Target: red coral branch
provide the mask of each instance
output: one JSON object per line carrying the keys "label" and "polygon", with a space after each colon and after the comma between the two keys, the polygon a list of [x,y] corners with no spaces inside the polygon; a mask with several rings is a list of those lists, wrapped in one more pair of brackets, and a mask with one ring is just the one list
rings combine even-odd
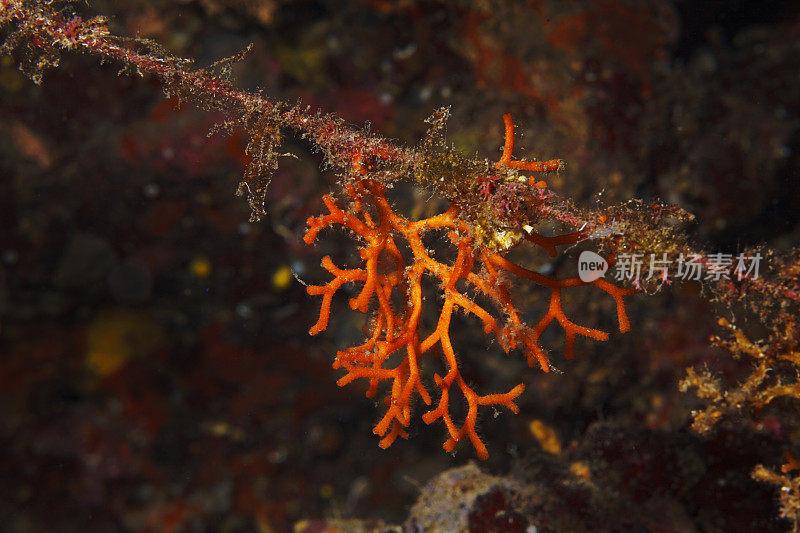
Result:
{"label": "red coral branch", "polygon": [[[496,164],[497,167],[505,167],[536,172],[561,170],[564,166],[564,161],[557,159],[546,161],[533,162],[516,160],[511,160],[514,144],[514,129],[513,120],[510,114],[506,113],[503,116],[505,131],[505,142],[502,155],[500,159]],[[540,188],[544,188],[544,182],[534,182]]]}
{"label": "red coral branch", "polygon": [[[362,283],[361,291],[349,303],[352,309],[370,315],[369,332],[364,343],[338,352],[333,366],[346,372],[337,382],[341,387],[360,378],[368,381],[367,397],[375,397],[381,382],[389,382],[390,390],[385,402],[387,410],[372,431],[382,437],[380,447],[387,448],[400,436],[406,439],[411,417],[411,404],[416,393],[427,406],[433,399],[420,378],[420,358],[438,346],[446,369],[444,376],[434,374],[434,382],[440,393],[436,406],[421,417],[428,425],[441,418],[449,435],[444,444],[444,450],[452,451],[464,436],[468,437],[481,460],[488,457],[488,452],[476,431],[478,406],[501,405],[516,413],[518,408],[514,401],[524,390],[524,384],[519,384],[506,393],[479,395],[463,380],[450,336],[450,327],[453,311],[460,308],[480,319],[486,334],[493,335],[505,352],[521,347],[531,367],[537,362],[545,372],[549,371],[549,359],[539,343],[540,334],[555,320],[564,330],[566,337],[565,353],[572,358],[575,338],[579,335],[606,341],[608,333],[578,325],[567,318],[561,306],[562,291],[569,287],[594,285],[612,296],[616,302],[620,331],[628,331],[629,325],[622,298],[634,291],[615,286],[603,280],[584,282],[577,278],[553,279],[511,263],[501,255],[476,246],[471,226],[459,218],[459,208],[453,205],[444,213],[414,222],[397,214],[386,200],[384,184],[365,178],[348,186],[349,210],[345,211],[327,194],[323,199],[329,214],[309,219],[305,242],[311,244],[323,228],[338,225],[346,226],[364,241],[359,253],[363,267],[351,269],[338,268],[327,255],[321,265],[335,277],[328,284],[308,287],[308,294],[323,296],[318,322],[309,331],[313,335],[327,329],[333,295],[345,284]],[[551,293],[548,312],[533,328],[525,326],[501,270],[550,289]],[[436,328],[431,333],[423,333],[420,322],[424,303],[422,281],[425,276],[435,279],[442,294]],[[430,230],[448,230],[447,236],[457,252],[453,262],[441,262],[431,256],[423,243],[422,236]],[[586,238],[582,232],[551,238],[533,234],[529,240],[540,245],[553,254],[557,245],[574,243]],[[450,410],[450,389],[454,384],[463,395],[467,404],[467,414],[460,426],[453,420]],[[506,144],[501,162],[532,170],[537,164],[510,160],[514,134],[509,117],[506,121]],[[469,291],[484,295],[494,308],[477,302],[456,286],[462,279]],[[412,257],[406,262],[395,240],[405,240]],[[359,156],[354,158],[353,165],[357,175],[365,175]],[[398,363],[390,360],[394,354],[402,354]]]}

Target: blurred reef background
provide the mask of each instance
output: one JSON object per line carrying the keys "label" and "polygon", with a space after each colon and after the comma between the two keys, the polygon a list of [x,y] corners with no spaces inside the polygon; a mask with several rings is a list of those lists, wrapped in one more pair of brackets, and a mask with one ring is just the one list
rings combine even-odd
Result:
{"label": "blurred reef background", "polygon": [[[525,382],[519,416],[505,412],[479,421],[491,458],[477,465],[468,447],[442,452],[442,424],[411,426],[412,437],[381,451],[371,430],[379,413],[358,385],[340,389],[330,363],[337,349],[360,338],[358,315],[342,311],[326,334],[308,337],[320,303],[298,281],[320,281],[319,257],[343,252],[348,236],[331,233],[315,248],[301,243],[307,217],[321,213],[320,197],[337,182],[303,140],[287,139],[284,157],[268,191],[267,218],[248,224],[249,206],[233,194],[247,160],[242,136],[207,136],[219,116],[165,99],[157,82],[119,74],[119,66],[67,53],[37,86],[23,75],[12,56],[0,56],[0,512],[6,532],[108,532],[447,531],[787,531],[796,526],[778,487],[751,478],[757,464],[778,470],[800,443],[797,398],[728,418],[704,435],[692,431],[692,411],[704,407],[693,394],[678,391],[688,367],[709,368],[734,386],[751,372],[752,362],[709,343],[723,316],[759,339],[765,328],[742,307],[711,304],[698,284],[676,284],[671,290],[628,298],[633,331],[603,343],[579,342],[574,360],[564,361],[557,339],[550,348],[556,372],[545,374],[478,338],[471,318],[453,322],[465,377],[489,391]],[[567,169],[547,178],[551,188],[580,205],[662,199],[696,215],[690,237],[706,248],[735,254],[751,245],[789,252],[800,238],[800,6],[791,2],[625,0],[545,1],[224,0],[124,1],[94,0],[79,12],[108,15],[114,34],[153,38],[177,56],[194,57],[201,66],[255,44],[233,73],[239,85],[287,102],[304,101],[405,144],[417,144],[433,109],[451,105],[448,140],[465,153],[496,160],[503,143],[502,113],[515,116],[518,157],[566,160]],[[600,327],[613,323],[613,310],[592,293],[571,298],[572,314]],[[399,187],[394,202],[409,215],[427,216],[446,206],[423,191]],[[575,261],[519,254],[527,264],[567,274]]]}

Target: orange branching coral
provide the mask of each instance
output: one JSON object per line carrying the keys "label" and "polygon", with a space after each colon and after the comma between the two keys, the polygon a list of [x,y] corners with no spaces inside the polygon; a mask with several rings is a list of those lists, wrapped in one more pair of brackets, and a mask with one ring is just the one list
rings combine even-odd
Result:
{"label": "orange branching coral", "polygon": [[[309,294],[323,296],[318,322],[309,330],[313,336],[327,329],[334,294],[345,284],[361,284],[360,292],[348,302],[352,309],[370,315],[365,343],[338,352],[333,366],[346,372],[337,382],[341,387],[360,378],[368,381],[367,397],[375,397],[381,383],[388,382],[392,387],[385,401],[387,411],[372,431],[382,437],[380,447],[387,448],[400,436],[406,439],[415,393],[430,407],[434,402],[420,375],[420,361],[423,355],[435,353],[435,346],[440,348],[446,371],[445,375],[434,374],[435,385],[441,392],[435,406],[421,417],[428,425],[441,418],[450,435],[443,447],[450,452],[464,436],[468,437],[481,460],[488,457],[488,451],[476,432],[478,406],[503,405],[516,414],[518,408],[514,401],[525,389],[521,383],[504,393],[479,395],[462,377],[450,336],[452,314],[459,308],[479,318],[486,334],[493,336],[506,353],[519,346],[524,352],[531,367],[537,362],[545,372],[549,371],[548,357],[539,344],[539,337],[554,320],[564,329],[566,336],[566,357],[571,359],[576,335],[606,341],[608,333],[576,324],[566,317],[561,304],[563,290],[568,287],[594,285],[615,298],[620,331],[630,329],[622,297],[633,292],[602,280],[584,282],[578,278],[554,279],[516,265],[499,254],[477,246],[471,226],[459,217],[459,208],[454,204],[444,213],[418,221],[409,220],[397,214],[386,199],[384,185],[366,177],[348,186],[349,209],[340,208],[330,194],[322,198],[329,214],[309,219],[304,241],[311,245],[322,229],[336,225],[346,226],[364,241],[359,253],[364,266],[351,269],[340,268],[326,255],[321,265],[334,276],[327,284],[307,287]],[[550,289],[550,300],[548,312],[533,328],[527,326],[511,296],[508,273]],[[422,280],[426,275],[437,281],[441,294],[438,323],[432,332],[423,332],[421,321],[424,305],[435,305],[423,298]],[[456,252],[454,261],[443,262],[434,258],[423,243],[424,233],[436,230],[445,231]],[[514,126],[506,115],[506,145],[500,165],[531,170],[557,169],[561,162],[529,163],[510,160]],[[450,391],[454,384],[463,395],[467,404],[467,414],[460,426],[453,420],[450,410]],[[583,234],[575,234],[552,238],[540,236],[530,239],[550,251],[558,244],[572,244],[585,238]],[[354,164],[358,174],[365,175],[356,156]],[[411,259],[407,260],[400,248],[410,250]],[[467,293],[482,295],[481,303]]]}
{"label": "orange branching coral", "polygon": [[[547,161],[523,161],[511,159],[514,145],[514,128],[512,116],[507,113],[503,115],[505,142],[502,155],[496,164],[497,168],[507,167],[522,170],[526,170],[535,172],[552,171],[563,168],[563,161],[559,159],[555,159]],[[543,181],[535,181],[532,177],[530,184],[543,189],[547,184]]]}

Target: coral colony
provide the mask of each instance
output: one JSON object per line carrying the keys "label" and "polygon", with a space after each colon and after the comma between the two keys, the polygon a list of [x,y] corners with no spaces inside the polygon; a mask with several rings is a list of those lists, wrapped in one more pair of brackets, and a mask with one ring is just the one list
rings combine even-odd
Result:
{"label": "coral colony", "polygon": [[[505,352],[518,347],[525,353],[530,366],[538,363],[545,372],[549,371],[548,357],[538,343],[541,335],[554,320],[564,329],[566,336],[565,356],[571,359],[576,335],[580,335],[599,340],[608,340],[608,333],[572,323],[561,308],[562,289],[592,284],[612,296],[616,303],[620,332],[630,330],[623,300],[632,290],[618,287],[602,279],[586,282],[578,278],[553,279],[510,262],[493,249],[492,243],[476,242],[476,228],[459,217],[460,208],[455,204],[442,214],[413,222],[395,213],[386,198],[384,184],[369,179],[358,153],[353,167],[357,177],[348,187],[350,208],[344,212],[329,195],[322,198],[330,214],[309,219],[305,242],[311,244],[323,228],[338,224],[348,228],[361,238],[364,245],[359,252],[364,268],[342,269],[334,265],[330,257],[323,258],[321,265],[335,277],[326,286],[308,286],[308,294],[324,296],[319,319],[309,332],[313,335],[326,330],[333,296],[343,284],[361,282],[362,290],[349,303],[353,310],[371,314],[371,330],[364,344],[338,351],[333,368],[342,368],[347,372],[338,382],[341,386],[361,378],[369,380],[368,397],[374,397],[382,380],[391,382],[391,393],[386,399],[387,412],[372,431],[383,437],[381,447],[389,447],[398,435],[407,438],[413,395],[418,394],[427,406],[432,404],[431,395],[420,380],[420,357],[440,346],[447,372],[444,377],[434,374],[435,385],[441,390],[436,407],[422,416],[427,425],[441,418],[450,434],[443,448],[451,452],[463,436],[468,437],[482,460],[489,456],[475,429],[478,406],[503,405],[515,413],[519,411],[513,400],[525,390],[522,383],[503,394],[479,395],[462,378],[449,333],[451,317],[458,307],[480,318],[486,335],[493,335]],[[532,328],[527,326],[512,299],[506,273],[531,281],[551,290],[549,307],[544,317]],[[506,144],[493,179],[504,184],[521,179],[514,170],[538,171],[559,168],[559,161],[539,163],[511,160],[513,125],[509,115],[505,115]],[[425,274],[435,279],[442,291],[437,329],[428,334],[421,331],[420,317],[424,303],[421,285]],[[454,261],[443,263],[431,257],[423,243],[422,234],[436,230],[444,231],[457,252]],[[452,418],[449,409],[450,389],[455,383],[469,404],[466,418],[459,428]],[[581,233],[548,238],[533,233],[527,236],[552,252],[557,244],[575,243],[586,237]],[[466,294],[467,290],[487,296],[495,310],[495,315]],[[547,186],[531,177],[522,183],[529,195]],[[408,262],[398,248],[398,237],[406,242],[413,256]],[[387,367],[390,358],[396,352],[404,353],[401,362]],[[475,181],[475,187],[482,196],[486,177]],[[456,288],[461,279],[465,282],[465,289]]]}
{"label": "coral colony", "polygon": [[[338,266],[329,256],[322,259],[322,266],[332,277],[326,284],[307,286],[308,293],[322,298],[318,321],[309,329],[312,336],[327,330],[337,291],[350,284],[356,288],[348,306],[368,317],[363,344],[337,351],[332,367],[345,372],[337,384],[366,381],[368,398],[385,392],[385,412],[373,429],[385,449],[399,437],[407,438],[416,396],[428,407],[421,417],[427,425],[441,420],[448,431],[444,449],[451,452],[465,436],[483,460],[489,456],[476,428],[479,406],[504,406],[516,413],[515,399],[525,390],[521,382],[506,392],[481,394],[463,378],[450,335],[451,318],[459,309],[478,318],[485,334],[505,351],[522,350],[530,366],[539,365],[546,373],[550,367],[547,351],[540,343],[543,332],[554,322],[565,332],[565,357],[572,358],[576,336],[605,341],[608,333],[572,322],[561,306],[565,289],[592,286],[613,299],[620,332],[630,330],[624,297],[635,292],[651,292],[679,277],[688,258],[715,275],[707,280],[713,293],[734,299],[744,294],[776,292],[776,283],[761,279],[744,262],[755,255],[719,258],[690,248],[680,226],[693,217],[676,206],[635,202],[599,209],[583,209],[555,196],[541,177],[564,168],[562,160],[528,161],[513,158],[514,126],[510,114],[503,115],[505,140],[501,158],[496,163],[463,156],[444,141],[447,108],[433,113],[427,135],[416,147],[406,147],[346,125],[342,119],[299,105],[290,105],[238,89],[230,80],[231,64],[242,59],[246,51],[205,68],[194,68],[192,60],[172,56],[152,40],[112,36],[103,17],[86,19],[70,14],[69,5],[48,0],[0,0],[0,23],[7,35],[0,52],[15,54],[21,69],[39,84],[45,69],[58,66],[61,51],[74,51],[123,65],[123,72],[158,77],[168,96],[226,114],[218,131],[244,130],[249,136],[247,152],[251,159],[237,193],[247,196],[255,222],[265,214],[265,191],[277,163],[283,133],[289,132],[314,144],[325,155],[325,164],[338,173],[342,192],[322,197],[327,213],[309,219],[304,241],[310,245],[328,228],[346,229],[357,238],[359,267]],[[616,266],[620,287],[598,275],[555,279],[508,260],[506,251],[529,242],[555,257],[559,246],[571,245],[588,240],[596,247],[594,270]],[[386,197],[387,188],[402,180],[441,196],[451,204],[445,212],[416,221],[400,215]],[[514,285],[529,283],[544,287],[550,296],[538,321],[527,323],[528,310],[514,296]],[[455,391],[466,401],[466,416],[458,423],[450,407]],[[434,307],[439,319],[431,332],[423,326],[424,309]],[[432,384],[423,382],[420,368],[441,362]],[[542,227],[564,227],[564,235],[545,235]],[[650,275],[639,274],[643,258],[650,258]],[[437,250],[431,250],[425,234],[436,234]],[[424,287],[438,292],[438,298],[424,298]]]}

